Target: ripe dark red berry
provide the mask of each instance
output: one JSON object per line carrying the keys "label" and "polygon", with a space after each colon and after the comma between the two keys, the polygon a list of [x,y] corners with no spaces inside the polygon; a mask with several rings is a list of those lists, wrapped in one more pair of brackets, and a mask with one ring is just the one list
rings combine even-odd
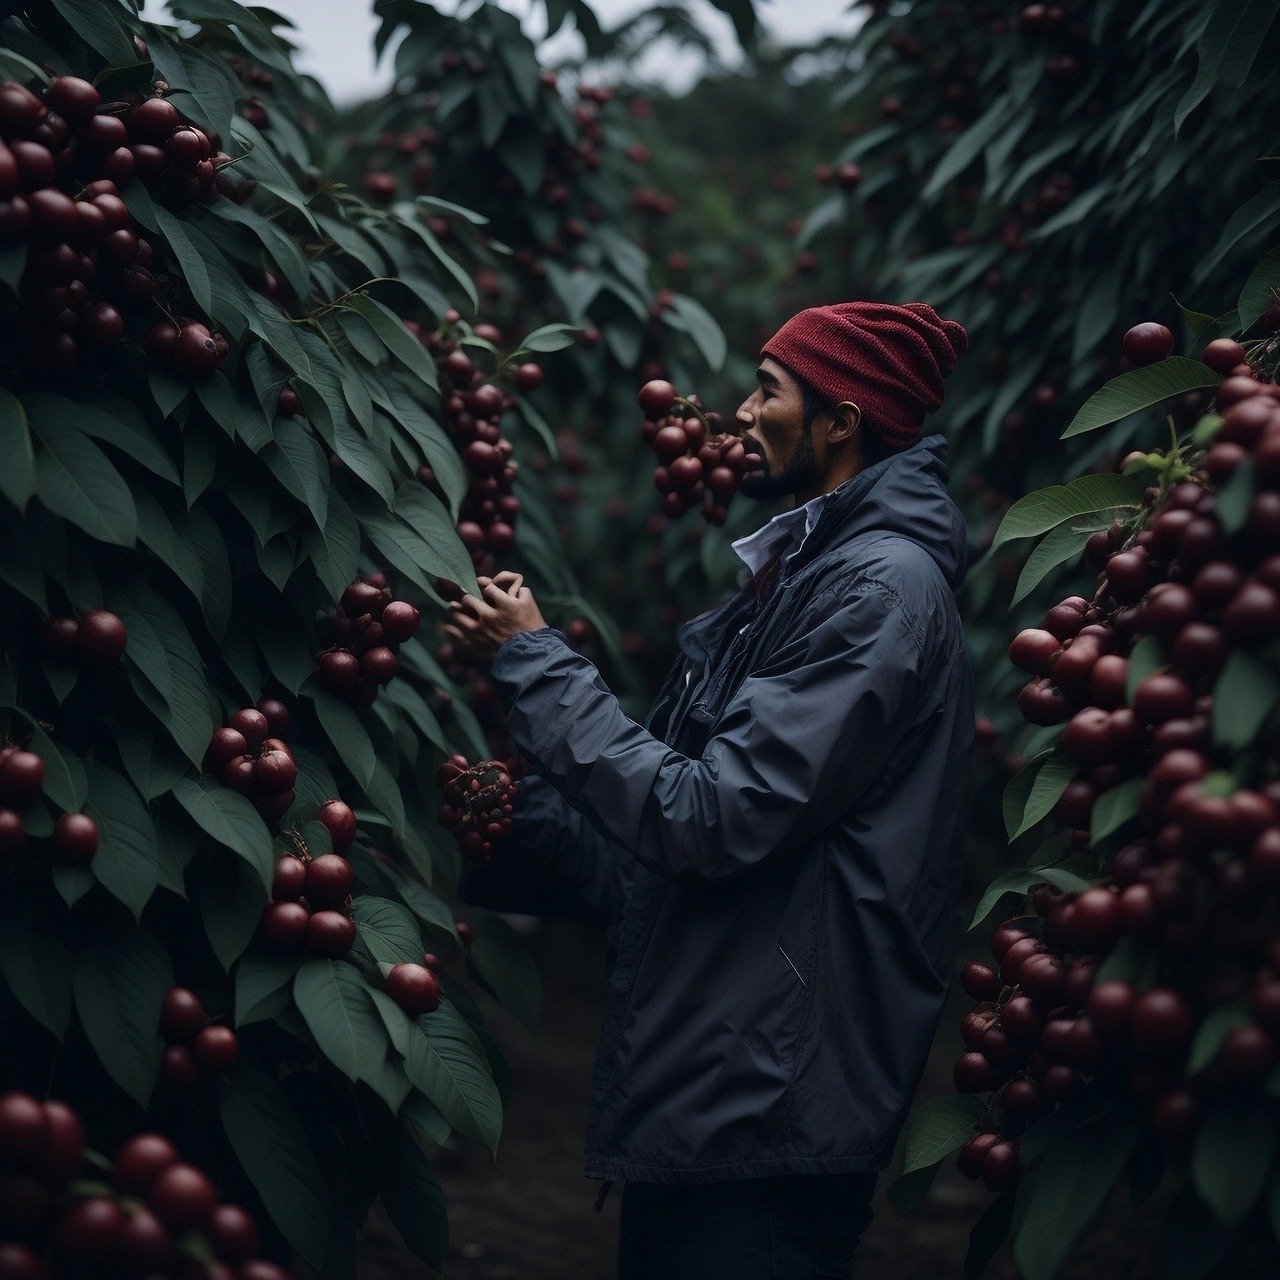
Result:
{"label": "ripe dark red berry", "polygon": [[52,839],[53,854],[61,861],[78,866],[87,866],[92,860],[98,848],[100,835],[99,828],[95,820],[83,813],[60,815],[55,824]]}
{"label": "ripe dark red berry", "polygon": [[199,1065],[208,1071],[220,1074],[230,1070],[236,1063],[238,1056],[238,1040],[234,1031],[228,1027],[214,1024],[203,1028],[196,1036],[193,1046],[193,1053]]}
{"label": "ripe dark red berry", "polygon": [[253,1220],[245,1210],[234,1204],[220,1204],[214,1212],[208,1228],[209,1240],[218,1256],[227,1262],[244,1263],[256,1254],[260,1246],[259,1234]]}
{"label": "ripe dark red berry", "polygon": [[439,981],[430,969],[416,964],[402,963],[390,969],[385,978],[386,991],[412,1018],[435,1011],[440,1005],[441,989]]}
{"label": "ripe dark red berry", "polygon": [[203,1172],[191,1165],[180,1163],[169,1167],[159,1174],[152,1183],[147,1194],[148,1203],[155,1213],[172,1229],[179,1231],[201,1229],[209,1222],[218,1204],[216,1192],[212,1183]]}
{"label": "ripe dark red berry", "polygon": [[318,819],[330,832],[334,854],[345,854],[355,839],[357,827],[354,811],[344,801],[334,799],[327,802],[321,806],[318,812]]}
{"label": "ripe dark red berry", "polygon": [[128,1138],[118,1152],[114,1163],[112,1178],[116,1188],[125,1194],[140,1195],[145,1193],[159,1174],[179,1161],[178,1151],[168,1139],[158,1134],[144,1133]]}
{"label": "ripe dark red berry", "polygon": [[121,1210],[114,1200],[104,1196],[94,1196],[73,1203],[61,1216],[54,1231],[54,1249],[59,1256],[73,1263],[96,1265],[104,1264],[112,1258],[116,1250],[124,1220]]}
{"label": "ripe dark red berry", "polygon": [[249,747],[255,750],[261,746],[271,730],[265,714],[255,708],[240,708],[230,717],[229,726],[243,735]]}
{"label": "ripe dark red berry", "polygon": [[259,924],[258,936],[268,949],[281,953],[289,953],[301,946],[306,935],[310,916],[305,906],[295,900],[271,903],[266,907]]}
{"label": "ripe dark red berry", "polygon": [[160,1025],[162,1033],[169,1042],[184,1042],[193,1038],[208,1022],[208,1015],[199,997],[188,988],[174,987],[167,990],[162,1000]]}
{"label": "ripe dark red berry", "polygon": [[1154,363],[1167,357],[1172,351],[1174,339],[1172,331],[1161,323],[1146,322],[1134,326],[1124,335],[1123,346],[1125,354],[1134,365],[1141,366]]}
{"label": "ripe dark red berry", "polygon": [[84,661],[96,665],[105,665],[118,660],[125,652],[128,637],[127,630],[119,617],[107,610],[91,610],[79,618],[78,641],[79,652]]}
{"label": "ripe dark red berry", "polygon": [[44,1156],[49,1140],[49,1122],[43,1105],[35,1098],[25,1093],[10,1092],[0,1096],[0,1164],[8,1167],[31,1168]]}
{"label": "ripe dark red berry", "polygon": [[338,911],[324,910],[312,915],[307,924],[305,938],[307,948],[314,954],[331,958],[337,958],[346,954],[354,943],[356,936],[356,927],[353,921]]}
{"label": "ripe dark red berry", "polygon": [[638,403],[648,419],[655,421],[669,412],[677,397],[676,388],[668,381],[656,379],[645,384],[638,394]]}
{"label": "ripe dark red berry", "polygon": [[313,859],[306,867],[305,894],[312,906],[335,907],[341,905],[350,894],[354,884],[354,877],[351,864],[336,853],[329,853]]}

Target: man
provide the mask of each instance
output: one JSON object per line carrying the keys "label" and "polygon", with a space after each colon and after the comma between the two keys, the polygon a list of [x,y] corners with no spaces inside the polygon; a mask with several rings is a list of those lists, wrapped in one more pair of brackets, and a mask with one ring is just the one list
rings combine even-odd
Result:
{"label": "man", "polygon": [[740,491],[759,500],[794,494],[799,505],[734,545],[752,577],[732,599],[677,629],[681,655],[643,728],[627,718],[594,667],[549,626],[517,574],[479,580],[482,591],[455,604],[445,629],[458,646],[491,663],[513,737],[530,766],[511,836],[486,865],[468,869],[459,888],[467,901],[496,909],[611,921],[612,965],[592,1094],[585,1171],[600,1180],[625,1179],[619,1255],[621,1280],[740,1280],[848,1276],[879,1171],[886,1165],[916,1087],[949,986],[973,723],[970,678],[954,596],[965,566],[965,524],[946,492],[946,443],[920,434],[925,415],[943,402],[943,380],[968,345],[964,329],[923,304],[848,303],[800,312],[763,348],[756,389],[735,415],[751,462]]}

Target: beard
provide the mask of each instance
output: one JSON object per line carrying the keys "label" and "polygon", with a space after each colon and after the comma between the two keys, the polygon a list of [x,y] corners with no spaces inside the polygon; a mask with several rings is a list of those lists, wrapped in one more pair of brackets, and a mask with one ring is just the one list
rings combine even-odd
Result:
{"label": "beard", "polygon": [[781,469],[774,473],[764,453],[758,453],[762,469],[745,474],[739,482],[739,492],[750,500],[769,501],[788,496],[813,484],[817,478],[816,461],[810,431],[806,428],[801,434],[790,457]]}

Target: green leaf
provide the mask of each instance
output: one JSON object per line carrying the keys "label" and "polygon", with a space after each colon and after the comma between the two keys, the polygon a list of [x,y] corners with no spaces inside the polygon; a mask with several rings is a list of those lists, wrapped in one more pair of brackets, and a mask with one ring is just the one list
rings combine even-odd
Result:
{"label": "green leaf", "polygon": [[407,1248],[436,1271],[443,1273],[449,1238],[448,1220],[443,1193],[420,1147],[403,1125],[389,1126],[379,1140],[378,1187],[387,1213]]}
{"label": "green leaf", "polygon": [[58,935],[31,908],[9,913],[0,922],[0,972],[14,997],[31,1016],[62,1042],[66,1037],[72,1010],[72,957]]}
{"label": "green leaf", "polygon": [[206,935],[215,954],[227,972],[243,954],[255,935],[268,896],[256,869],[238,858],[222,858],[217,860],[205,874],[200,887],[200,909]]}
{"label": "green leaf", "polygon": [[532,352],[554,352],[568,347],[572,345],[581,327],[562,323],[555,323],[540,327],[526,336],[520,344],[522,349]]}
{"label": "green leaf", "polygon": [[330,741],[352,775],[362,788],[367,787],[373,775],[376,758],[367,730],[354,710],[346,703],[324,690],[316,689],[314,696],[317,715]]}
{"label": "green leaf", "polygon": [[436,1106],[457,1131],[480,1141],[492,1151],[496,1151],[502,1122],[501,1102],[482,1047],[469,1026],[451,1002],[445,999],[437,1011],[411,1021],[406,1066],[411,1082]]}
{"label": "green leaf", "polygon": [[35,461],[39,497],[44,506],[104,542],[131,548],[136,544],[137,515],[129,487],[100,448],[73,425],[81,407],[72,402],[46,393],[31,393],[23,400],[31,427],[43,446]]}
{"label": "green leaf", "polygon": [[145,805],[127,780],[96,760],[87,762],[88,799],[84,809],[98,823],[100,838],[91,866],[95,878],[139,919],[160,881],[161,852],[152,819]]}
{"label": "green leaf", "polygon": [[1253,458],[1247,454],[1240,461],[1232,474],[1215,496],[1216,511],[1227,533],[1236,534],[1245,526],[1256,488]]}
{"label": "green leaf", "polygon": [[1165,665],[1164,645],[1159,636],[1151,635],[1140,638],[1134,646],[1130,653],[1127,671],[1126,692],[1126,702],[1131,704],[1137,688],[1147,678]]}
{"label": "green leaf", "polygon": [[[1215,246],[1198,264],[1193,282],[1196,286],[1208,277],[1240,242],[1261,228],[1270,228],[1280,204],[1280,179],[1271,181],[1238,209],[1226,223]],[[1263,0],[1273,6],[1276,0]]]}
{"label": "green leaf", "polygon": [[316,1157],[295,1110],[277,1081],[263,1072],[240,1067],[218,1082],[218,1100],[223,1129],[238,1161],[259,1194],[269,1215],[293,1248],[318,1272],[324,1267],[329,1235],[330,1208],[326,1188]]}
{"label": "green leaf", "polygon": [[257,952],[243,954],[235,968],[235,1002],[234,1023],[237,1028],[256,1022],[269,1020],[291,1004],[293,979],[302,961],[298,957],[280,956]]}
{"label": "green leaf", "polygon": [[1213,739],[1216,744],[1242,750],[1254,741],[1280,696],[1280,684],[1268,666],[1254,653],[1241,649],[1234,649],[1213,687],[1211,717]]}
{"label": "green leaf", "polygon": [[97,933],[75,957],[72,981],[77,1015],[95,1053],[113,1080],[145,1109],[153,1088],[160,1058],[159,1017],[163,995],[175,982],[169,954],[149,930],[122,926]]}
{"label": "green leaf", "polygon": [[971,1231],[964,1262],[963,1280],[980,1280],[992,1259],[1008,1238],[1012,1228],[1015,1203],[1015,1195],[1011,1192],[1005,1192],[991,1203],[975,1223]]}
{"label": "green leaf", "polygon": [[345,962],[324,959],[307,961],[294,979],[294,1000],[321,1050],[332,1065],[353,1081],[362,1080],[387,1100],[394,1111],[407,1091],[407,1083],[399,1097],[386,1095],[396,1087],[394,1074],[388,1071],[387,1056],[389,1048],[388,1035],[368,990],[356,969]]}
{"label": "green leaf", "polygon": [[970,931],[978,927],[991,913],[1003,898],[1011,894],[1024,895],[1032,885],[1044,879],[1037,871],[1020,868],[1013,868],[1003,873],[990,883],[976,908],[968,926]]}
{"label": "green leaf", "polygon": [[1196,76],[1174,112],[1174,135],[1179,133],[1186,119],[1219,82],[1235,88],[1242,85],[1280,5],[1280,0],[1216,0],[1197,47],[1199,61]]}
{"label": "green leaf", "polygon": [[398,316],[387,307],[366,295],[357,293],[350,296],[345,305],[363,317],[386,346],[389,352],[415,376],[432,388],[438,388],[438,378],[434,360],[419,341],[410,334]]}
{"label": "green leaf", "polygon": [[207,314],[213,311],[212,286],[202,253],[189,238],[182,222],[164,206],[155,205],[155,214],[160,233],[167,242],[182,271],[186,283],[201,310]]}
{"label": "green leaf", "polygon": [[912,1109],[903,1132],[903,1172],[907,1173],[936,1164],[963,1145],[973,1134],[975,1127],[987,1110],[978,1098],[972,1095],[949,1095],[931,1099]]}
{"label": "green leaf", "polygon": [[447,1142],[451,1138],[452,1131],[448,1122],[433,1103],[415,1089],[407,1097],[398,1114],[399,1118],[411,1124],[429,1141],[439,1144]]}
{"label": "green leaf", "polygon": [[718,372],[723,366],[727,351],[727,342],[721,328],[701,304],[687,295],[677,294],[674,299],[668,312],[664,313],[669,321],[672,316],[678,318],[681,327],[689,333],[712,372]]}
{"label": "green leaf", "polygon": [[138,58],[124,20],[125,12],[118,4],[103,4],[101,0],[52,0],[54,7],[59,11],[73,31],[99,53],[109,65],[134,63]]}
{"label": "green leaf", "polygon": [[476,937],[467,954],[467,970],[533,1034],[537,1033],[542,1003],[542,984],[534,960],[511,926],[500,917],[486,913],[479,913],[472,917]]}
{"label": "green leaf", "polygon": [[214,214],[222,220],[236,222],[248,228],[257,237],[296,297],[304,300],[310,293],[310,275],[306,259],[294,240],[283,232],[275,222],[265,218],[250,207],[227,200],[219,200],[213,207]]}
{"label": "green leaf", "polygon": [[377,897],[362,895],[353,900],[355,918],[359,934],[376,961],[389,964],[406,963],[421,964],[424,952],[421,934],[413,914],[403,905]]}
{"label": "green leaf", "polygon": [[1186,1066],[1185,1075],[1189,1078],[1200,1073],[1214,1060],[1227,1036],[1232,1030],[1247,1025],[1250,1021],[1246,999],[1242,997],[1212,1010],[1202,1021],[1196,1032]]}
{"label": "green leaf", "polygon": [[329,485],[329,470],[327,461],[315,438],[295,419],[281,419],[276,423],[273,443],[264,448],[260,456],[284,487],[308,508],[318,528],[325,526]]}
{"label": "green leaf", "polygon": [[1121,374],[1092,395],[1077,413],[1060,438],[1065,439],[1094,430],[1177,395],[1218,384],[1220,376],[1199,361],[1179,356],[1171,356],[1159,362]]}
{"label": "green leaf", "polygon": [[100,404],[77,404],[77,425],[85,434],[113,445],[123,455],[138,463],[175,486],[181,483],[173,458],[157,441],[154,434],[144,422],[135,405],[118,397],[108,397]]}
{"label": "green leaf", "polygon": [[1078,893],[1093,886],[1096,881],[1090,881],[1062,866],[1043,866],[1036,869],[1036,879],[1049,884],[1065,893]]}
{"label": "green leaf", "polygon": [[264,888],[269,889],[273,878],[275,861],[270,834],[253,804],[245,797],[221,785],[210,776],[206,775],[198,779],[187,776],[177,780],[172,788],[175,798],[202,829],[218,842],[238,854],[255,873]]}
{"label": "green leaf", "polygon": [[1038,768],[1028,790],[1026,802],[1016,828],[1009,835],[1010,840],[1015,839],[1045,818],[1052,810],[1065,789],[1078,772],[1078,766],[1068,760],[1055,748]]}
{"label": "green leaf", "polygon": [[1091,814],[1090,833],[1091,844],[1095,846],[1138,816],[1140,811],[1140,799],[1144,778],[1133,778],[1107,790],[1098,797]]}
{"label": "green leaf", "polygon": [[1108,1116],[1105,1121],[1058,1133],[1045,1150],[1041,1159],[1026,1174],[1018,1190],[1014,1227],[1013,1255],[1024,1280],[1053,1280],[1079,1236],[1099,1212],[1122,1172],[1139,1130],[1136,1114]]}
{"label": "green leaf", "polygon": [[1280,297],[1280,250],[1273,250],[1254,269],[1241,292],[1237,308],[1241,330],[1247,333],[1272,303]]}
{"label": "green leaf", "polygon": [[929,201],[939,194],[948,183],[966,169],[998,134],[1008,131],[1012,124],[1010,106],[1007,97],[1001,96],[972,124],[954,140],[938,162],[920,195],[923,200]]}
{"label": "green leaf", "polygon": [[1136,507],[1146,486],[1139,476],[1121,476],[1109,473],[1083,476],[1065,485],[1052,486],[1027,495],[1014,504],[1006,513],[992,542],[993,551],[1008,541],[1042,534],[1073,518],[1115,508]]}
{"label": "green leaf", "polygon": [[1011,602],[1011,607],[1020,603],[1046,576],[1060,565],[1078,557],[1089,537],[1095,532],[1108,526],[1111,522],[1110,513],[1106,519],[1095,519],[1082,526],[1074,522],[1066,522],[1051,530],[1034,549],[1023,566]]}
{"label": "green leaf", "polygon": [[35,458],[26,416],[21,402],[6,389],[0,387],[0,492],[20,511],[24,511],[30,499],[36,492]]}
{"label": "green leaf", "polygon": [[1238,1223],[1244,1218],[1262,1193],[1276,1148],[1277,1121],[1274,1103],[1262,1095],[1219,1096],[1209,1106],[1198,1128],[1191,1166],[1192,1180],[1197,1190],[1219,1219],[1226,1223]]}

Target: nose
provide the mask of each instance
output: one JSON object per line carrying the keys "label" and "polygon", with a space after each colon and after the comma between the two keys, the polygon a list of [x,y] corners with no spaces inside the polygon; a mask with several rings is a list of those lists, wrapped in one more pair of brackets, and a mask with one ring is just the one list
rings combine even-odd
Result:
{"label": "nose", "polygon": [[750,407],[755,396],[752,396],[743,401],[735,412],[735,420],[741,429],[745,429],[751,426],[754,421],[754,416]]}

